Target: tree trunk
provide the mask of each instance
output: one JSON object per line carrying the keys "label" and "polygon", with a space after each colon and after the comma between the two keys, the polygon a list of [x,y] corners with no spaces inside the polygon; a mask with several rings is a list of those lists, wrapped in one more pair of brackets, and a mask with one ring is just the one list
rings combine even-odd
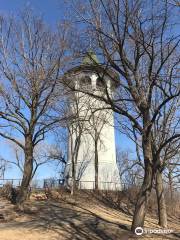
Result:
{"label": "tree trunk", "polygon": [[162,173],[158,168],[156,175],[156,191],[158,207],[158,211],[159,225],[164,228],[167,228],[167,218],[166,205],[164,195],[163,181],[162,177]]}
{"label": "tree trunk", "polygon": [[134,233],[137,227],[143,227],[146,213],[148,201],[151,193],[152,187],[153,176],[152,159],[151,139],[152,138],[148,137],[143,136],[143,151],[145,167],[145,171],[144,176],[143,183],[140,190],[135,208],[131,229]]}
{"label": "tree trunk", "polygon": [[146,167],[143,183],[142,186],[140,190],[137,202],[135,208],[131,230],[134,232],[137,227],[143,227],[146,213],[147,207],[148,202],[152,188],[152,175],[153,177],[152,168],[150,164]]}
{"label": "tree trunk", "polygon": [[98,151],[97,146],[97,142],[95,139],[95,189],[97,192],[98,188],[98,174],[99,176],[98,171]]}
{"label": "tree trunk", "polygon": [[25,160],[24,167],[23,176],[20,188],[20,191],[17,197],[17,198],[16,202],[19,207],[19,208],[23,208],[23,204],[26,199],[27,199],[30,182],[32,178],[33,166],[33,145],[31,136],[28,135],[25,140]]}
{"label": "tree trunk", "polygon": [[174,196],[173,191],[173,186],[172,173],[173,172],[169,171],[168,178],[169,182],[169,186],[170,194],[171,201],[173,201],[173,194]]}
{"label": "tree trunk", "polygon": [[76,167],[77,169],[77,163],[79,150],[81,139],[81,134],[79,134],[75,141],[75,145],[73,151],[74,149],[72,156],[72,180],[71,191],[71,195],[74,195],[74,193],[77,187],[77,176],[76,176],[77,174],[76,169],[77,171]]}
{"label": "tree trunk", "polygon": [[76,187],[76,172],[74,158],[73,156],[72,163],[72,176],[71,191],[71,195],[75,195],[74,194]]}

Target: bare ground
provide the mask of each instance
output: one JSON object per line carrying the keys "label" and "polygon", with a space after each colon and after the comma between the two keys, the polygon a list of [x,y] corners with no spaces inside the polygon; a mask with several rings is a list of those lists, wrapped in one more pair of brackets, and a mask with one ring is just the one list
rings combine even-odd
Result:
{"label": "bare ground", "polygon": [[[170,218],[168,227],[173,230],[173,234],[163,235],[158,235],[154,234],[139,236],[135,236],[131,234],[130,229],[132,218],[130,214],[114,209],[94,199],[91,195],[88,195],[84,198],[72,198],[69,196],[65,198],[62,198],[57,201],[48,200],[46,201],[36,201],[32,200],[26,204],[28,209],[25,214],[15,212],[12,205],[5,200],[0,201],[0,214],[5,212],[6,219],[0,221],[0,240],[17,240],[21,239],[26,240],[103,240],[111,240],[142,239],[180,239],[179,233],[180,229],[179,219],[175,218]],[[158,227],[157,220],[149,217],[146,217],[145,227],[153,229]]]}

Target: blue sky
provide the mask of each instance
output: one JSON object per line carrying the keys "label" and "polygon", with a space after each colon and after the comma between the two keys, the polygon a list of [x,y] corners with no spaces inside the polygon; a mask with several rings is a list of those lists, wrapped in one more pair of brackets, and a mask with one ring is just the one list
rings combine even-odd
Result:
{"label": "blue sky", "polygon": [[62,16],[64,11],[64,7],[63,0],[28,0],[30,1],[22,0],[0,0],[0,10],[1,14],[11,14],[15,15],[24,8],[29,7],[33,10],[38,14],[42,14],[47,22],[51,24],[53,24],[57,22],[57,21],[60,17],[60,15]]}
{"label": "blue sky", "polygon": [[[67,10],[65,5],[64,4],[64,0],[28,0],[30,1],[22,0],[0,0],[0,14],[3,15],[12,15],[16,16],[19,12],[28,7],[32,9],[36,14],[41,15],[44,17],[45,21],[53,27],[55,27],[55,26],[59,19],[64,17],[65,13],[67,13]],[[133,145],[130,140],[123,136],[117,132],[116,133],[116,140],[121,150],[128,149],[133,149]],[[51,166],[50,165],[46,166],[42,166],[39,170],[37,174],[36,178],[44,178],[49,177],[55,174],[55,166]],[[14,157],[6,142],[3,141],[5,140],[0,139],[0,155],[8,159],[12,159]],[[17,168],[11,168],[13,167],[9,168],[5,175],[6,178],[19,178],[21,175]]]}

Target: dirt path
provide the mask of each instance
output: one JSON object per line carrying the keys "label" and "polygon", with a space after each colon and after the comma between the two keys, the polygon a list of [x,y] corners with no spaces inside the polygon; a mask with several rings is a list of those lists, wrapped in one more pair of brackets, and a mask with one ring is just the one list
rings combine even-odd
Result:
{"label": "dirt path", "polygon": [[[55,202],[49,201],[36,202],[34,201],[30,203],[37,210],[32,214],[17,215],[14,220],[0,223],[0,240],[17,240],[21,239],[26,240],[94,240],[112,240],[141,239],[138,237],[132,236],[130,232],[131,216],[113,209],[107,207],[101,204],[93,203],[90,198],[89,201],[83,202],[73,201],[75,200]],[[178,239],[175,235],[161,236],[153,235],[142,238],[145,239]],[[152,228],[157,228],[156,220],[153,220],[147,217],[146,226]],[[171,227],[178,232],[178,223],[171,222]],[[0,213],[3,211],[0,207]],[[12,205],[11,207],[11,213],[12,211]]]}

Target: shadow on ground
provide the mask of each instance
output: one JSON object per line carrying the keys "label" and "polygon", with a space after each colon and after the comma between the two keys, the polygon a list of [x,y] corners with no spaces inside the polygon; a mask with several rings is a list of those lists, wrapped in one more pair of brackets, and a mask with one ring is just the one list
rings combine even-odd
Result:
{"label": "shadow on ground", "polygon": [[13,222],[5,224],[1,228],[23,228],[30,230],[39,230],[37,229],[46,230],[51,230],[59,234],[59,239],[76,240],[88,239],[86,240],[100,240],[98,239],[111,240],[121,239],[123,240],[127,239],[131,235],[130,231],[130,226],[116,223],[109,221],[105,220],[92,212],[82,207],[73,205],[68,203],[61,202],[59,203],[47,201],[46,203],[42,202],[35,203],[38,204],[39,211],[31,216],[30,220],[22,222]]}
{"label": "shadow on ground", "polygon": [[[86,199],[87,203],[70,202],[62,200],[58,202],[52,201],[32,202],[29,204],[36,206],[39,210],[33,214],[29,214],[27,219],[23,221],[14,221],[6,223],[0,225],[0,229],[18,229],[18,228],[27,230],[31,232],[36,231],[41,231],[45,232],[51,231],[55,233],[57,237],[52,240],[116,240],[139,239],[162,239],[162,235],[161,238],[149,236],[150,237],[140,238],[139,236],[135,236],[130,232],[131,218],[124,215],[110,208],[108,208],[102,205],[99,207],[93,203],[91,203],[91,198]],[[174,234],[174,237],[169,236],[169,238],[163,237],[163,239],[178,239]]]}

